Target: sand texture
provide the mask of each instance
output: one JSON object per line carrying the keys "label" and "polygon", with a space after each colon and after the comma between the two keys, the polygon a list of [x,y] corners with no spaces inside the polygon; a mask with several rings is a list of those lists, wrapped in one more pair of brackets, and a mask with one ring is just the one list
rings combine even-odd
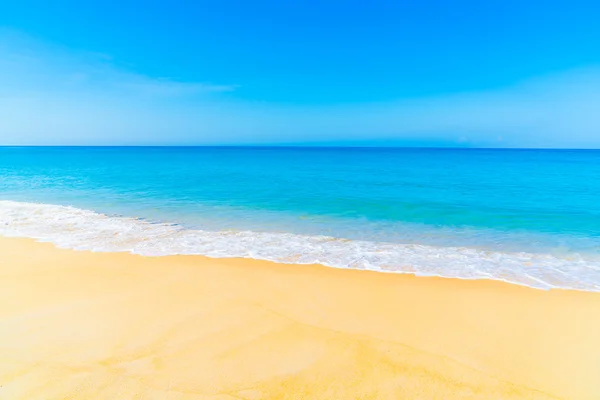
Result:
{"label": "sand texture", "polygon": [[318,265],[286,265],[250,260],[178,256],[147,258],[128,254],[77,252],[30,240],[0,238],[0,400],[99,399],[433,399],[600,399],[600,294],[561,290],[543,291],[492,281],[466,281],[326,268]]}

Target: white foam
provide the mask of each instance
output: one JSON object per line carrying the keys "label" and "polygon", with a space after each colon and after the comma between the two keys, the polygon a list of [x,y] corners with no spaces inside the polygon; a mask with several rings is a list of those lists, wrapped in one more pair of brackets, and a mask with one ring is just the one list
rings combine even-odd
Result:
{"label": "white foam", "polygon": [[417,275],[450,277],[466,279],[495,279],[542,289],[559,288],[600,291],[600,261],[577,254],[555,255],[520,252],[501,252],[465,247],[444,247],[339,239],[333,237],[245,231],[210,231],[185,229],[177,225],[151,222],[134,218],[109,216],[92,211],[65,206],[6,201],[0,201],[0,235],[15,237],[28,237],[51,242],[60,247],[83,250],[118,252],[123,251],[148,256],[157,256],[181,254],[194,254],[212,257],[245,257],[287,263],[308,264],[317,263],[332,267],[375,270],[383,272],[412,273]]}

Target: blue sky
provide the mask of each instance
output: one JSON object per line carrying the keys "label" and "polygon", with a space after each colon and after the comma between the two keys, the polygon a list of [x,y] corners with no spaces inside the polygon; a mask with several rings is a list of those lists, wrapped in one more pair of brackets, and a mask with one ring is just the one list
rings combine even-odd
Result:
{"label": "blue sky", "polygon": [[157,2],[128,1],[82,2],[25,1],[0,3],[0,144],[293,144],[512,147],[600,147],[600,30],[597,26],[600,3],[589,1],[412,1],[191,1]]}

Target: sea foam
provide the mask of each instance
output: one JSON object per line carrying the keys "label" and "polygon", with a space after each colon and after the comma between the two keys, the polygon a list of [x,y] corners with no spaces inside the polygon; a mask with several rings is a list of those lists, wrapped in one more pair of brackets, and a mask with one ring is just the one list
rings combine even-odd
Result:
{"label": "sea foam", "polygon": [[15,237],[28,237],[51,242],[62,248],[108,252],[129,252],[145,256],[188,255],[202,255],[215,258],[240,257],[298,264],[320,264],[331,267],[370,270],[393,273],[411,273],[422,276],[436,276],[466,279],[494,279],[542,289],[558,288],[600,291],[600,261],[588,258],[576,253],[559,256],[555,255],[523,252],[503,252],[467,247],[448,247],[341,239],[327,236],[315,236],[286,233],[242,231],[215,231],[188,229],[178,225],[120,216],[110,216],[92,211],[66,206],[8,201],[0,201],[0,235]]}

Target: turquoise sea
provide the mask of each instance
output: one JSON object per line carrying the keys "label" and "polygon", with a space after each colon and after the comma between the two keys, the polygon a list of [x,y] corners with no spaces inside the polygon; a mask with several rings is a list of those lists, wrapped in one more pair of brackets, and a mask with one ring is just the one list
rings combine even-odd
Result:
{"label": "turquoise sea", "polygon": [[513,150],[451,149],[225,147],[1,147],[0,152],[0,235],[33,237],[65,247],[103,251],[128,251],[145,255],[200,254],[216,257],[246,257],[296,263],[321,263],[327,266],[455,277],[468,279],[491,278],[542,288],[558,287],[600,291],[600,151],[570,150]]}

